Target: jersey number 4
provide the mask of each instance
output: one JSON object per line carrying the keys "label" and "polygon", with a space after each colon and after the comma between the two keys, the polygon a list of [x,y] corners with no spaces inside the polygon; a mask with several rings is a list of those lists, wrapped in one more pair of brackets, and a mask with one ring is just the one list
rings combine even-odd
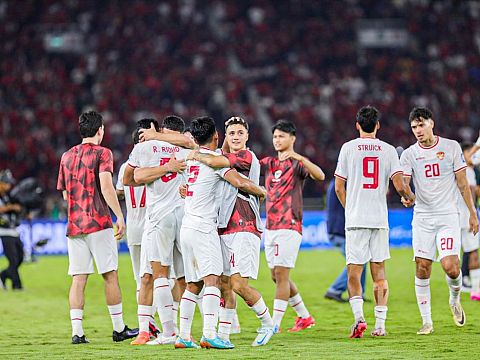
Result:
{"label": "jersey number 4", "polygon": [[378,157],[364,157],[363,160],[363,177],[370,182],[363,183],[363,189],[377,189],[379,185],[379,161]]}

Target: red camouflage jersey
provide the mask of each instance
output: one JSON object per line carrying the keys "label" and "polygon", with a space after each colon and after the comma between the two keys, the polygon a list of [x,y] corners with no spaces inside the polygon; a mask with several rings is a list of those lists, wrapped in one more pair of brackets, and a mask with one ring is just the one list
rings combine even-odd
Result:
{"label": "red camouflage jersey", "polygon": [[[222,235],[241,232],[249,232],[255,234],[260,238],[261,234],[258,230],[256,224],[256,217],[254,212],[250,206],[249,202],[237,197],[233,212],[226,228],[224,229],[219,229],[219,234]],[[235,153],[228,153],[223,155],[230,161],[230,167],[235,169],[240,173],[248,177],[252,162],[252,153],[248,150],[241,150]],[[249,194],[243,194],[248,198]]]}
{"label": "red camouflage jersey", "polygon": [[280,161],[277,157],[265,157],[260,162],[262,167],[262,171],[265,175],[265,185],[267,192],[266,206],[267,220],[266,228],[270,230],[287,229],[294,230],[302,234],[303,202],[302,190],[303,191],[304,180],[310,175],[303,164],[296,160],[288,159],[284,161]]}
{"label": "red camouflage jersey", "polygon": [[102,172],[108,172],[113,173],[113,159],[112,152],[108,149],[98,145],[88,143],[75,146],[63,154],[61,159],[57,185],[57,189],[61,191],[66,190],[67,194],[68,213],[67,236],[73,236],[92,233],[112,227],[112,219],[106,202],[101,192],[99,174]]}

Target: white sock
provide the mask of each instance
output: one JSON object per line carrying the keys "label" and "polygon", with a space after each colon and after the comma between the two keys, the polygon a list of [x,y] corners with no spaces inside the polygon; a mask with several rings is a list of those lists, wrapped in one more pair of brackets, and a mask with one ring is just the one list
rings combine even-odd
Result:
{"label": "white sock", "polygon": [[449,301],[450,305],[452,305],[460,301],[460,293],[462,285],[462,273],[460,272],[459,276],[455,279],[450,278],[447,274],[446,277],[447,283],[449,287],[450,293]]}
{"label": "white sock", "polygon": [[123,303],[120,303],[116,305],[109,305],[107,306],[109,311],[113,326],[114,331],[121,332],[124,330],[125,326],[123,319],[122,304]]}
{"label": "white sock", "polygon": [[255,313],[257,317],[261,322],[261,326],[264,327],[273,327],[273,320],[269,312],[269,310],[265,303],[263,299],[263,297],[261,297],[250,309]]}
{"label": "white sock", "polygon": [[154,301],[157,307],[158,314],[160,319],[165,336],[172,336],[175,332],[175,328],[173,320],[173,313],[172,309],[173,305],[173,299],[170,288],[168,278],[158,278],[154,280]]}
{"label": "white sock", "polygon": [[229,309],[221,307],[220,306],[219,315],[218,335],[221,339],[228,340],[229,340],[230,333],[234,316],[235,316],[235,309]]}
{"label": "white sock", "polygon": [[288,299],[289,304],[294,310],[299,318],[306,318],[310,317],[310,315],[299,293],[296,294],[296,295]]}
{"label": "white sock", "polygon": [[480,269],[471,269],[470,272],[470,277],[472,286],[472,290],[470,290],[474,293],[480,293]]}
{"label": "white sock", "polygon": [[136,295],[136,299],[138,305],[139,300],[139,296],[140,290],[137,286]]}
{"label": "white sock", "polygon": [[71,309],[70,311],[70,315],[72,327],[72,336],[77,335],[80,337],[84,335],[83,326],[83,309]]}
{"label": "white sock", "polygon": [[149,332],[149,325],[151,318],[152,310],[152,306],[144,305],[138,305],[137,312],[139,327],[139,332]]}
{"label": "white sock", "polygon": [[423,324],[433,324],[431,314],[431,304],[430,283],[430,279],[420,279],[415,276],[415,291],[417,299],[417,302],[421,316],[422,316]]}
{"label": "white sock", "polygon": [[205,289],[205,287],[204,286],[199,294],[198,294],[197,298],[197,302],[198,308],[203,322],[203,296]]}
{"label": "white sock", "polygon": [[155,319],[155,315],[157,312],[157,308],[154,304],[151,306],[151,310],[150,323],[156,327],[154,328],[160,329],[156,323]]}
{"label": "white sock", "polygon": [[235,308],[235,313],[234,317],[232,321],[232,329],[235,329],[236,331],[240,331],[240,325],[237,311]]}
{"label": "white sock", "polygon": [[191,336],[191,330],[195,309],[197,302],[197,295],[194,294],[187,290],[185,290],[180,302],[180,308],[179,306],[180,314],[180,337],[185,340],[190,340]]}
{"label": "white sock", "polygon": [[385,323],[387,316],[388,307],[386,306],[375,306],[374,311],[376,320],[375,329],[385,329]]}
{"label": "white sock", "polygon": [[203,299],[203,336],[206,338],[211,339],[216,337],[216,327],[217,325],[220,306],[220,291],[217,287],[209,286],[205,288]]}
{"label": "white sock", "polygon": [[279,328],[287,307],[288,305],[288,301],[278,299],[274,299],[273,318],[273,322],[274,326],[278,326]]}
{"label": "white sock", "polygon": [[173,308],[172,306],[173,314],[173,319],[175,327],[176,328],[178,328],[178,312],[180,303],[176,301],[173,301]]}
{"label": "white sock", "polygon": [[357,321],[361,319],[364,319],[363,306],[364,301],[362,297],[360,296],[354,296],[349,299],[349,302],[353,313],[355,321]]}

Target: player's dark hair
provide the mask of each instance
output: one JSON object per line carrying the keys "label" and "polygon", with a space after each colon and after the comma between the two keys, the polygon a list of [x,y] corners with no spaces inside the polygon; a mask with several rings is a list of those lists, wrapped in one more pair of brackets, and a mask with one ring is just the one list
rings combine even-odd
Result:
{"label": "player's dark hair", "polygon": [[204,145],[209,143],[212,139],[216,131],[215,122],[211,117],[204,116],[200,117],[194,119],[191,124],[191,133],[198,145]]}
{"label": "player's dark hair", "polygon": [[461,145],[462,152],[468,150],[473,147],[473,144],[469,142],[462,142]]}
{"label": "player's dark hair", "polygon": [[243,126],[244,126],[247,131],[249,130],[249,126],[248,124],[243,118],[239,117],[230,117],[225,123],[225,132],[229,126],[232,125],[239,124]]}
{"label": "player's dark hair", "polygon": [[99,129],[103,124],[103,117],[98,112],[91,110],[93,111],[88,111],[81,114],[79,118],[79,128],[80,134],[82,138],[92,137],[96,134]]}
{"label": "player's dark hair", "polygon": [[183,119],[179,117],[174,115],[170,115],[170,116],[165,117],[162,122],[162,127],[173,131],[177,131],[181,133],[183,133],[185,128],[185,124]]}
{"label": "player's dark hair", "polygon": [[132,142],[133,144],[137,144],[139,142],[139,138],[138,129],[136,129],[132,132],[131,136]]}
{"label": "player's dark hair", "polygon": [[282,131],[291,135],[295,136],[296,134],[296,128],[293,122],[292,122],[288,120],[282,120],[284,119],[280,120],[279,120],[273,125],[272,130],[272,134],[277,130]]}
{"label": "player's dark hair", "polygon": [[138,130],[141,129],[150,129],[152,123],[153,123],[156,130],[157,131],[159,131],[159,126],[158,121],[152,118],[144,118],[136,122],[136,128],[134,132],[133,143],[136,144],[139,142],[139,134]]}
{"label": "player's dark hair", "polygon": [[357,112],[356,119],[357,123],[358,123],[363,131],[367,133],[371,133],[374,131],[377,124],[381,117],[379,110],[374,107],[369,105],[363,107]]}
{"label": "player's dark hair", "polygon": [[427,119],[433,119],[433,114],[431,110],[426,107],[414,107],[411,111],[409,115],[409,122],[416,121],[421,121],[420,118]]}
{"label": "player's dark hair", "polygon": [[192,127],[189,126],[185,127],[185,128],[183,132],[184,133],[188,132],[191,133],[191,128]]}

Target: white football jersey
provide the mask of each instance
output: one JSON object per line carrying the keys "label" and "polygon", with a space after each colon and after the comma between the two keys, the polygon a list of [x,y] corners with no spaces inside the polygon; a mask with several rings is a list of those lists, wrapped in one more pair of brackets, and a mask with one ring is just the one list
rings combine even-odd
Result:
{"label": "white football jersey", "polygon": [[405,176],[411,176],[415,187],[416,201],[414,208],[414,214],[445,215],[458,213],[457,202],[458,189],[456,180],[455,173],[466,168],[466,165],[460,145],[455,141],[437,136],[434,145],[428,148],[422,147],[418,142],[412,145],[402,153],[400,161]]}
{"label": "white football jersey", "polygon": [[[147,209],[146,214],[151,221],[155,222],[160,220],[166,215],[182,204],[182,200],[179,193],[179,186],[185,183],[185,177],[184,173],[168,173],[160,178],[146,185],[147,191]],[[178,159],[185,159],[190,151],[163,141],[151,140],[137,144],[132,151],[128,161],[128,165],[134,167],[152,167],[168,163],[173,155]]]}
{"label": "white football jersey", "polygon": [[[187,163],[187,195],[185,199],[185,214],[183,219],[182,226],[198,230],[204,232],[210,232],[217,228],[219,206],[216,200],[216,195],[218,191],[218,185],[228,171],[233,170],[230,168],[214,169],[197,161],[189,160]],[[219,156],[220,154],[205,148],[201,148],[199,152]]]}
{"label": "white football jersey", "polygon": [[[460,222],[461,228],[469,228],[469,220],[470,214],[467,206],[459,189],[457,192],[457,198],[458,206],[460,217]],[[466,172],[467,180],[470,187],[476,187],[477,185],[476,177],[474,169],[470,167],[466,167]]]}
{"label": "white football jersey", "polygon": [[141,235],[143,232],[145,220],[146,208],[146,186],[138,186],[136,187],[123,185],[123,178],[127,162],[121,164],[116,185],[116,189],[124,191],[126,208],[127,210],[126,222],[127,236],[127,242],[132,245],[137,245],[141,244]]}
{"label": "white football jersey", "polygon": [[345,228],[381,228],[388,229],[388,213],[386,196],[390,178],[397,174],[402,174],[396,149],[387,143],[375,138],[357,138],[346,143],[342,146],[339,156],[335,176],[346,180]]}

